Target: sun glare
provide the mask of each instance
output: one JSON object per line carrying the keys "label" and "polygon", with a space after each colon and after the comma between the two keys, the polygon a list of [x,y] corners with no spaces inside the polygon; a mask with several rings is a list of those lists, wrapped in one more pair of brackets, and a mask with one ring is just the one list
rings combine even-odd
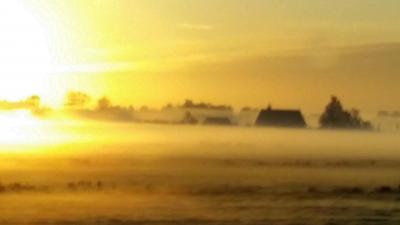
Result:
{"label": "sun glare", "polygon": [[38,140],[41,132],[37,129],[40,127],[40,122],[31,116],[28,111],[13,111],[9,112],[2,112],[0,115],[0,143],[5,144],[18,144],[31,143]]}
{"label": "sun glare", "polygon": [[25,152],[42,150],[37,148],[52,144],[57,144],[64,143],[69,137],[68,135],[63,133],[55,127],[56,125],[50,121],[44,121],[35,117],[28,110],[18,110],[16,111],[2,111],[0,114],[0,144],[2,147],[0,150],[1,153],[10,152],[17,152],[21,151]]}
{"label": "sun glare", "polygon": [[0,93],[3,98],[15,100],[31,95],[33,93],[42,93],[46,89],[45,84],[51,69],[52,59],[47,38],[46,31],[32,12],[26,9],[22,3],[17,1],[0,1],[0,8],[0,74],[2,81],[0,84]]}

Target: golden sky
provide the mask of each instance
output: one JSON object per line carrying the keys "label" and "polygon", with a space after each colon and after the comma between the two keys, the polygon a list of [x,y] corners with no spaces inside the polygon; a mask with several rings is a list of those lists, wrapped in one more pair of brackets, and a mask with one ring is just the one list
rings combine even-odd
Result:
{"label": "golden sky", "polygon": [[396,0],[349,0],[343,1],[311,0],[86,0],[5,0],[0,2],[0,28],[4,34],[0,39],[0,71],[1,75],[0,98],[10,99],[24,97],[34,93],[40,94],[47,104],[60,104],[66,91],[71,90],[84,91],[94,96],[108,95],[114,102],[121,104],[160,106],[168,102],[181,102],[188,97],[197,100],[231,104],[238,106],[264,106],[271,102],[275,106],[301,108],[311,111],[316,111],[322,108],[332,94],[338,94],[349,105],[368,110],[399,109],[400,55],[400,2]]}

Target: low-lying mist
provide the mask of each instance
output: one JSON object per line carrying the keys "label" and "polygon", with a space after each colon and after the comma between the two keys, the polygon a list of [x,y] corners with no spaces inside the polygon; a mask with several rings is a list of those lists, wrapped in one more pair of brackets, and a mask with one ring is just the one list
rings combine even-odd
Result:
{"label": "low-lying mist", "polygon": [[[36,179],[29,174],[41,171],[52,175],[56,172],[74,174],[77,178],[86,173],[100,174],[105,171],[108,175],[123,171],[129,173],[140,168],[147,170],[165,168],[169,168],[172,172],[181,170],[188,167],[192,170],[208,170],[214,167],[235,168],[252,167],[283,167],[287,166],[307,168],[322,167],[369,167],[373,166],[394,167],[400,166],[400,140],[397,132],[355,131],[342,131],[307,129],[289,129],[221,126],[136,124],[119,123],[86,122],[64,123],[53,123],[50,129],[53,133],[48,142],[32,144],[2,144],[0,155],[3,161],[1,165],[0,179],[4,178],[5,173],[19,171],[18,176],[26,173],[25,179]],[[38,129],[36,136],[45,135],[49,132],[41,134]],[[64,176],[55,176],[56,179],[60,178],[64,180]],[[95,179],[102,180],[100,175]]]}
{"label": "low-lying mist", "polygon": [[[398,194],[400,159],[398,133],[392,132],[358,131],[337,131],[310,129],[284,129],[231,126],[171,125],[128,123],[114,123],[71,121],[55,121],[45,125],[46,132],[35,130],[36,137],[52,133],[47,142],[2,144],[0,172],[0,199],[8,204],[0,205],[0,223],[5,224],[206,224],[256,224],[256,219],[275,224],[289,224],[295,220],[286,217],[286,212],[294,216],[300,211],[309,215],[324,215],[326,220],[331,217],[331,211],[314,212],[311,207],[324,207],[328,210],[334,210],[333,204],[342,196],[347,197],[366,207],[382,207],[377,203],[370,204],[377,199],[391,202]],[[346,202],[351,215],[359,213],[352,202]]]}

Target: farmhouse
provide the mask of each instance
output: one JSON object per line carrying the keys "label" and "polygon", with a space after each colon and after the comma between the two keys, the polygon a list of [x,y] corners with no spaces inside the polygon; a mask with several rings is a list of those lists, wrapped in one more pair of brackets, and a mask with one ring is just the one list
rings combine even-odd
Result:
{"label": "farmhouse", "polygon": [[261,126],[284,127],[291,127],[302,128],[306,127],[306,123],[304,118],[300,110],[291,110],[273,109],[270,107],[266,108],[268,109],[261,110],[257,118],[256,123],[257,126]]}

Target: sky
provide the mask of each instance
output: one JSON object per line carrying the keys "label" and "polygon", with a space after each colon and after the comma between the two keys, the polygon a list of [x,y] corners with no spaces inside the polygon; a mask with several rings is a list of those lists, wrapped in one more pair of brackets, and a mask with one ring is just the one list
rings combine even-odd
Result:
{"label": "sky", "polygon": [[321,111],[332,95],[338,95],[347,106],[359,108],[363,111],[400,110],[399,68],[400,58],[400,2],[396,0],[348,0],[344,1],[308,0],[90,0],[5,0],[0,3],[0,30],[7,34],[0,39],[0,71],[1,77],[0,98],[9,99],[22,98],[35,93],[41,95],[43,100],[51,105],[61,104],[66,91],[77,90],[85,92],[96,97],[107,95],[116,103],[159,107],[169,102],[178,103],[188,98],[198,101],[232,104],[236,107],[248,106],[261,107],[271,104],[276,107],[297,108],[315,112]]}

